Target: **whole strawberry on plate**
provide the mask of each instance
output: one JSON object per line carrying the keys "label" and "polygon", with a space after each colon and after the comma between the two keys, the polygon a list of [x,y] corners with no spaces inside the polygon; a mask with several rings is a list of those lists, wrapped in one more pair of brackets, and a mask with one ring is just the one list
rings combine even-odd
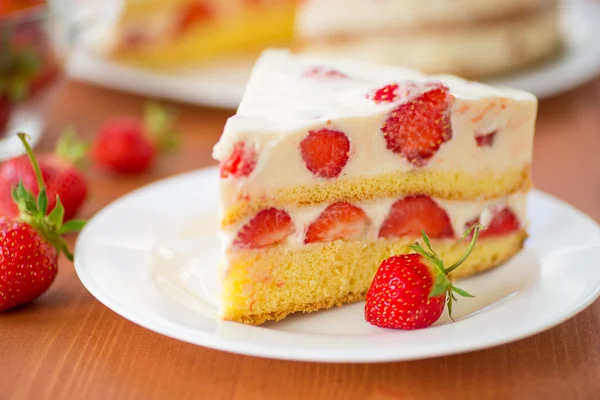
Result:
{"label": "whole strawberry on plate", "polygon": [[467,297],[474,297],[465,291],[454,286],[447,275],[456,269],[468,258],[476,243],[481,226],[476,224],[465,232],[461,240],[463,240],[473,233],[471,241],[464,254],[458,261],[446,268],[442,260],[431,247],[429,239],[426,233],[422,232],[423,240],[429,251],[425,250],[418,242],[410,247],[415,253],[397,255],[384,260],[381,264],[366,295],[365,312],[366,321],[379,327],[409,330],[425,328],[430,326],[439,319],[447,302],[449,315],[452,317],[452,305],[457,299],[456,295]]}
{"label": "whole strawberry on plate", "polygon": [[[56,198],[60,196],[64,209],[64,219],[69,220],[73,218],[88,196],[88,185],[87,180],[79,168],[84,160],[87,150],[87,145],[78,139],[74,129],[66,129],[58,140],[54,153],[39,154],[37,159],[45,184],[48,197],[48,210],[54,209]],[[36,174],[27,155],[22,155],[0,164],[0,215],[11,217],[16,217],[19,211],[11,196],[12,190],[20,181],[26,189],[36,195],[40,194]]]}
{"label": "whole strawberry on plate", "polygon": [[25,147],[34,171],[40,191],[37,197],[20,182],[11,192],[20,214],[15,218],[0,216],[0,311],[4,311],[33,301],[46,291],[55,279],[58,269],[58,256],[62,251],[71,261],[74,257],[70,252],[67,244],[62,237],[63,234],[79,231],[86,223],[81,220],[73,220],[63,223],[64,209],[59,196],[54,200],[55,205],[47,215],[49,201],[42,173],[24,134],[20,133],[19,137]]}
{"label": "whole strawberry on plate", "polygon": [[173,149],[176,144],[175,137],[172,126],[175,117],[173,112],[164,108],[156,103],[147,103],[143,120],[135,117],[120,117],[107,121],[99,130],[91,151],[92,158],[96,165],[120,174],[134,174],[143,172],[150,167],[160,151]]}

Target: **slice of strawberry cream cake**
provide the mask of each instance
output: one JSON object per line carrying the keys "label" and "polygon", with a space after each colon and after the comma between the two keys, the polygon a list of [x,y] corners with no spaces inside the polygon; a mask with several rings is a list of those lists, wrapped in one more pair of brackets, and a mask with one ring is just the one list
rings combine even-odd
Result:
{"label": "slice of strawberry cream cake", "polygon": [[453,278],[468,276],[497,266],[521,250],[526,235],[526,199],[531,184],[530,168],[537,101],[532,94],[516,90],[495,88],[449,76],[426,76],[407,69],[365,64],[356,61],[296,56],[284,50],[267,50],[257,62],[237,114],[229,119],[212,155],[220,162],[221,227],[225,254],[222,269],[221,318],[252,324],[281,319],[292,313],[314,311],[363,299],[381,261],[395,254],[406,253],[424,229],[441,258],[450,263],[462,255],[469,243],[456,241],[468,227],[478,222],[485,226],[475,250],[461,268],[453,272]]}

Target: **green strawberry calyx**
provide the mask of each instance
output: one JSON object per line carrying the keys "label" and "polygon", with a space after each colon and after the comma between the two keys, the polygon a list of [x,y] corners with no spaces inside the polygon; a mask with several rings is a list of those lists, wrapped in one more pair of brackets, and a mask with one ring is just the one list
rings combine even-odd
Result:
{"label": "green strawberry calyx", "polygon": [[70,251],[67,244],[62,235],[73,232],[79,231],[85,226],[86,221],[77,219],[73,219],[63,223],[64,215],[64,207],[61,202],[59,196],[56,197],[56,204],[53,210],[47,215],[48,201],[45,183],[39,165],[27,140],[27,135],[23,133],[18,133],[19,138],[23,144],[30,161],[35,174],[39,190],[37,198],[34,194],[26,189],[21,181],[12,189],[12,196],[19,209],[19,219],[36,229],[44,238],[49,243],[53,245],[59,254],[63,252],[69,260],[73,260],[73,255]]}
{"label": "green strawberry calyx", "polygon": [[432,248],[430,242],[429,238],[426,233],[422,231],[423,240],[429,251],[425,250],[418,242],[410,246],[412,250],[424,257],[434,266],[433,275],[434,273],[434,281],[429,297],[435,297],[446,294],[449,314],[453,321],[452,313],[453,303],[458,300],[457,295],[464,297],[474,297],[473,295],[453,285],[448,275],[462,264],[469,256],[474,248],[478,238],[480,230],[483,227],[479,224],[476,224],[467,229],[458,243],[462,241],[473,233],[471,241],[463,255],[449,267],[445,268],[443,261]]}
{"label": "green strawberry calyx", "polygon": [[159,150],[166,152],[174,150],[178,147],[177,132],[173,129],[173,125],[176,118],[176,114],[174,110],[170,108],[167,108],[156,102],[148,102],[145,107],[144,112],[144,125],[146,132]]}

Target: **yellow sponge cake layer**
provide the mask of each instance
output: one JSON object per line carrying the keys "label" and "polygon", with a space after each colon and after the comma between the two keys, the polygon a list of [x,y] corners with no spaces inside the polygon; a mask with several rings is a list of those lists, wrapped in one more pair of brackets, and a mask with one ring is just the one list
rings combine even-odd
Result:
{"label": "yellow sponge cake layer", "polygon": [[[363,299],[377,269],[383,260],[393,255],[408,252],[413,240],[405,238],[369,242],[340,240],[326,243],[316,243],[297,248],[279,246],[263,249],[239,251],[227,255],[228,267],[223,271],[221,317],[225,319],[250,324],[260,324],[270,320],[279,320],[294,312],[310,312],[342,305]],[[452,274],[453,278],[466,277],[495,267],[507,260],[521,249],[527,235],[524,230],[504,236],[480,239],[472,254],[464,264]],[[468,245],[467,241],[456,244],[453,239],[432,240],[433,247],[447,263],[455,261],[463,254]]]}
{"label": "yellow sponge cake layer", "polygon": [[[526,191],[532,186],[529,166],[522,168],[505,171],[501,173],[484,173],[478,176],[470,176],[464,173],[421,170],[415,170],[404,173],[396,173],[370,177],[366,176],[349,179],[342,178],[326,183],[285,188],[269,193],[254,195],[231,193],[222,193],[222,198],[238,198],[231,204],[223,204],[222,227],[238,222],[264,208],[282,206],[304,206],[324,203],[328,204],[338,201],[356,201],[417,194],[422,194],[449,200],[486,200]],[[227,191],[228,187],[222,186],[222,191]]]}

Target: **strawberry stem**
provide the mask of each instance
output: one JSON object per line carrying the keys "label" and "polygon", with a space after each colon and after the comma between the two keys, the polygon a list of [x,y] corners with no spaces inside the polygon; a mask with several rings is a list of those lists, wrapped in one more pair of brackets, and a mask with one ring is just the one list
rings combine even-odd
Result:
{"label": "strawberry stem", "polygon": [[27,135],[20,131],[17,135],[21,141],[25,148],[27,154],[30,161],[35,174],[39,192],[46,189],[45,184],[42,173],[36,158],[33,153],[32,149],[29,144],[27,140]]}
{"label": "strawberry stem", "polygon": [[468,236],[473,231],[473,236],[471,241],[467,249],[460,259],[453,264],[449,267],[444,270],[445,274],[449,274],[461,265],[469,256],[474,248],[478,238],[481,226],[480,224],[476,224],[466,231],[461,240]]}

